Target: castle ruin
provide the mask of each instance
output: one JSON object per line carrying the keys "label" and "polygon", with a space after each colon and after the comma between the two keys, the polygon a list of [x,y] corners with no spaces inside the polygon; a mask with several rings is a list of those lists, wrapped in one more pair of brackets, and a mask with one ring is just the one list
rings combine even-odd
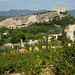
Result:
{"label": "castle ruin", "polygon": [[59,7],[53,7],[53,11],[55,11],[59,13],[62,12],[66,12],[66,6],[63,6]]}

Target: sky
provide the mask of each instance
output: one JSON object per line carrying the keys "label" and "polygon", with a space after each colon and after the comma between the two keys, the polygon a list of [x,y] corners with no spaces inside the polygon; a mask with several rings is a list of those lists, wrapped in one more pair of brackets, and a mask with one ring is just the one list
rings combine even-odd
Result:
{"label": "sky", "polygon": [[0,11],[7,11],[11,9],[24,10],[22,9],[36,10],[42,10],[44,9],[48,10],[52,10],[53,7],[58,7],[64,5],[65,5],[67,10],[71,10],[75,9],[75,0],[0,0]]}

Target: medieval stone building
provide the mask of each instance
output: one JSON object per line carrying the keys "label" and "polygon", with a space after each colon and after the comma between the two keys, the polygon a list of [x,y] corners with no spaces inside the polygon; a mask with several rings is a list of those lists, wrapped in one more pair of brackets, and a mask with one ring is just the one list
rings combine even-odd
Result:
{"label": "medieval stone building", "polygon": [[55,11],[59,13],[61,12],[65,12],[66,10],[66,6],[62,6],[60,7],[53,7],[53,11]]}

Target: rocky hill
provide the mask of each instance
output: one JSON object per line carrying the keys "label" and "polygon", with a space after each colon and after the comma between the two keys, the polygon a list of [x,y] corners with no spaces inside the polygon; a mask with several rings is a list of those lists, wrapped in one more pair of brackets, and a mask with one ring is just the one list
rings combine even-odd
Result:
{"label": "rocky hill", "polygon": [[57,12],[45,12],[47,13],[43,12],[45,13],[33,14],[28,15],[24,16],[16,17],[9,18],[0,22],[0,25],[1,27],[4,26],[8,28],[15,28],[13,29],[18,28],[25,27],[33,23],[38,22],[49,21],[49,19],[53,19],[52,18],[60,16]]}

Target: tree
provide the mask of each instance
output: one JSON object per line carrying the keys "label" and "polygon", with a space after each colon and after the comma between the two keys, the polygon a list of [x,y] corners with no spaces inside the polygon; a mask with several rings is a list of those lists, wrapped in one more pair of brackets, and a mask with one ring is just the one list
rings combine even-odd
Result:
{"label": "tree", "polygon": [[62,35],[60,36],[58,36],[58,40],[62,41],[63,46],[69,45],[67,44],[73,42],[68,38],[66,36],[66,32],[64,31],[64,27],[62,27]]}
{"label": "tree", "polygon": [[17,33],[18,42],[20,42],[20,48],[21,46],[21,40],[24,34],[22,33],[24,32],[19,31],[21,32]]}
{"label": "tree", "polygon": [[42,39],[43,35],[42,33],[38,33],[36,37],[38,38],[36,39]]}
{"label": "tree", "polygon": [[56,27],[50,32],[53,34],[60,34],[61,32],[61,28],[60,27]]}
{"label": "tree", "polygon": [[25,39],[26,37],[26,42],[25,47],[27,50],[28,44],[28,40],[26,36]]}
{"label": "tree", "polygon": [[64,25],[62,28],[62,35],[60,36],[58,36],[58,40],[62,41],[63,46],[66,42],[67,43],[66,31],[65,33],[64,29]]}
{"label": "tree", "polygon": [[5,41],[4,39],[0,39],[0,46],[4,46],[2,45],[6,42]]}
{"label": "tree", "polygon": [[75,30],[74,32],[74,39],[75,37]]}
{"label": "tree", "polygon": [[39,39],[39,42],[38,47],[40,51],[41,48],[41,43]]}
{"label": "tree", "polygon": [[12,44],[17,43],[18,43],[19,39],[18,41],[17,32],[15,29],[13,32],[12,30],[11,38],[11,42]]}
{"label": "tree", "polygon": [[41,50],[42,48],[42,38],[41,40]]}
{"label": "tree", "polygon": [[5,32],[6,28],[7,27],[1,27],[0,30],[0,34],[3,34]]}
{"label": "tree", "polygon": [[14,49],[17,50],[19,49],[19,45],[14,45]]}
{"label": "tree", "polygon": [[42,39],[43,38],[39,39],[39,44],[38,47],[39,45],[39,50],[42,49]]}
{"label": "tree", "polygon": [[48,49],[48,34],[46,34],[46,49]]}
{"label": "tree", "polygon": [[35,35],[31,34],[26,36],[28,37],[27,38],[28,40],[31,39],[35,40],[36,39]]}
{"label": "tree", "polygon": [[5,36],[1,35],[0,43],[0,47],[1,45],[2,47],[5,42],[4,37]]}
{"label": "tree", "polygon": [[75,30],[74,32],[74,43],[75,41]]}
{"label": "tree", "polygon": [[24,38],[24,33],[20,31],[14,30],[13,29],[11,36],[11,43],[14,43],[12,44],[17,43],[19,42],[21,47],[21,39]]}

